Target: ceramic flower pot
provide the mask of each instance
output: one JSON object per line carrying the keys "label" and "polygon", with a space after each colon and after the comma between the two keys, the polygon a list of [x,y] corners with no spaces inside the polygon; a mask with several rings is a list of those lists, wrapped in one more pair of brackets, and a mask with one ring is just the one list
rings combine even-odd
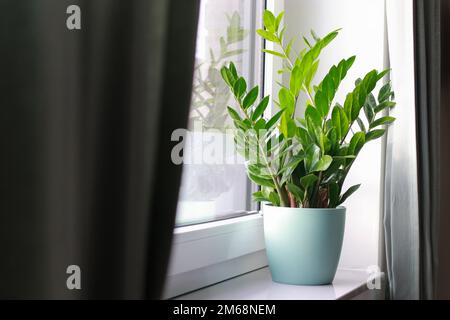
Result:
{"label": "ceramic flower pot", "polygon": [[275,207],[271,205],[265,205],[263,209],[264,217],[264,232],[267,255],[273,281],[293,285],[324,285],[332,283],[337,269],[342,246],[345,223],[346,207],[340,207],[333,209],[312,209]]}

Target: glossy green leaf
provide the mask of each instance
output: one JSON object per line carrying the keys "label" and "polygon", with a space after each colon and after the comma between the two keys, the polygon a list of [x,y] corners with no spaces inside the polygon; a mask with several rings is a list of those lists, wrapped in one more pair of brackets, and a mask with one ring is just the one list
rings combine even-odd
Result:
{"label": "glossy green leaf", "polygon": [[246,95],[243,101],[243,105],[244,109],[246,109],[253,105],[257,98],[259,93],[259,88],[260,87],[256,86]]}
{"label": "glossy green leaf", "polygon": [[387,125],[393,123],[396,119],[394,117],[386,116],[384,117],[382,117],[376,120],[370,125],[370,129],[372,129],[378,126],[383,125]]}
{"label": "glossy green leaf", "polygon": [[279,101],[281,108],[286,109],[286,113],[290,118],[292,114],[293,114],[295,105],[295,98],[293,94],[287,89],[285,88],[281,88],[279,92]]}
{"label": "glossy green leaf", "polygon": [[303,201],[304,194],[304,190],[292,183],[287,183],[287,185],[286,185],[288,190],[296,199],[296,200],[300,202]]}
{"label": "glossy green leaf", "polygon": [[339,141],[344,138],[347,133],[349,129],[349,122],[346,114],[343,108],[336,105],[333,109],[332,114],[332,123],[336,130],[337,135]]}
{"label": "glossy green leaf", "polygon": [[273,13],[269,10],[264,10],[263,17],[263,21],[264,25],[268,31],[273,33],[277,31],[276,26],[276,19]]}
{"label": "glossy green leaf", "polygon": [[386,84],[380,89],[378,97],[378,101],[381,103],[386,101],[387,100],[388,100],[391,95],[391,84],[390,82]]}
{"label": "glossy green leaf", "polygon": [[311,187],[317,182],[318,178],[318,177],[313,174],[310,174],[305,176],[300,179],[300,183],[303,187],[305,190]]}
{"label": "glossy green leaf", "polygon": [[320,127],[322,126],[322,119],[321,115],[317,109],[310,105],[309,104],[306,108],[305,113],[305,117],[311,119],[315,126]]}
{"label": "glossy green leaf", "polygon": [[305,156],[305,168],[307,173],[308,173],[312,172],[317,163],[320,159],[321,155],[321,149],[317,146],[318,145],[312,144],[307,148]]}
{"label": "glossy green leaf", "polygon": [[304,78],[302,70],[299,66],[295,66],[292,71],[291,73],[290,82],[290,91],[296,95],[296,97],[299,93],[302,87],[303,80]]}
{"label": "glossy green leaf", "polygon": [[269,200],[272,204],[276,206],[280,206],[280,198],[278,194],[274,192],[270,192],[269,196]]}
{"label": "glossy green leaf", "polygon": [[242,120],[237,111],[230,107],[227,107],[228,112],[231,118],[236,121],[242,121]]}
{"label": "glossy green leaf", "polygon": [[330,183],[328,188],[329,202],[329,208],[334,208],[338,205],[340,198],[339,200],[340,189],[338,184],[336,183]]}
{"label": "glossy green leaf", "polygon": [[259,29],[255,31],[259,34],[257,35],[259,35],[266,40],[272,42],[278,42],[278,39],[274,34],[267,31],[265,30]]}
{"label": "glossy green leaf", "polygon": [[266,127],[265,127],[267,130],[272,128],[280,119],[285,110],[286,109],[283,109],[279,111],[266,123]]}
{"label": "glossy green leaf", "polygon": [[285,11],[283,11],[279,13],[275,20],[275,31],[278,31],[279,27],[284,16]]}
{"label": "glossy green leaf", "polygon": [[365,124],[364,123],[361,119],[362,118],[357,118],[356,120],[361,131],[365,133],[367,131],[366,128]]}
{"label": "glossy green leaf", "polygon": [[376,129],[378,130],[373,130],[367,133],[365,137],[366,142],[373,140],[375,140],[383,136],[385,132],[385,130],[383,129]]}
{"label": "glossy green leaf", "polygon": [[320,158],[312,168],[311,171],[314,172],[326,171],[331,164],[333,160],[333,158],[332,157],[328,155],[324,155],[324,156]]}
{"label": "glossy green leaf", "polygon": [[349,70],[353,64],[355,60],[355,56],[353,56],[348,59],[344,59],[337,65],[332,66],[328,73],[322,82],[319,86],[319,90],[316,94],[315,99],[315,103],[322,116],[325,117],[327,116],[332,102],[336,94],[340,84],[347,74]]}
{"label": "glossy green leaf", "polygon": [[365,136],[364,132],[358,132],[356,133],[355,133],[350,142],[348,150],[348,155],[357,155],[365,143],[366,139],[366,134]]}
{"label": "glossy green leaf", "polygon": [[378,113],[386,109],[391,109],[395,107],[396,105],[396,103],[392,101],[386,101],[384,102],[383,102],[376,107],[374,111],[376,112],[374,113]]}
{"label": "glossy green leaf", "polygon": [[229,65],[229,70],[231,74],[233,79],[237,79],[239,78],[238,75],[236,68],[233,62],[230,62]]}
{"label": "glossy green leaf", "polygon": [[226,84],[230,87],[233,87],[234,82],[232,80],[232,76],[229,70],[229,69],[224,66],[225,67],[222,67],[220,71],[221,73],[221,75]]}
{"label": "glossy green leaf", "polygon": [[273,50],[263,49],[262,51],[269,54],[282,58],[285,58],[286,56],[284,54]]}
{"label": "glossy green leaf", "polygon": [[258,192],[254,192],[252,195],[252,200],[255,202],[260,202],[271,201],[267,198],[266,198],[264,194],[262,193],[264,192],[259,191]]}
{"label": "glossy green leaf", "polygon": [[265,186],[273,188],[275,187],[272,180],[267,179],[263,178],[260,177],[253,174],[249,172],[248,171],[248,175],[250,179],[258,185],[263,186]]}
{"label": "glossy green leaf", "polygon": [[345,202],[348,198],[350,196],[356,191],[358,190],[361,185],[359,184],[351,187],[344,193],[340,199],[339,203],[337,204],[339,205]]}
{"label": "glossy green leaf", "polygon": [[266,96],[258,105],[252,115],[252,121],[255,121],[263,114],[267,107],[269,102],[270,98],[269,96]]}
{"label": "glossy green leaf", "polygon": [[234,92],[235,96],[239,99],[242,97],[245,92],[247,87],[245,79],[242,77],[240,77],[235,83],[233,87]]}

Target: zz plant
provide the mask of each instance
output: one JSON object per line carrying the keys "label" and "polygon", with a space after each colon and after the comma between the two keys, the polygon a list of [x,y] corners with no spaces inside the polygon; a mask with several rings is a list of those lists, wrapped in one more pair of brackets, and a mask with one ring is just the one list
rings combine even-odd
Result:
{"label": "zz plant", "polygon": [[[234,123],[235,129],[234,138],[237,151],[246,159],[248,177],[262,188],[252,195],[255,201],[266,201],[275,206],[314,208],[334,208],[343,203],[360,185],[351,186],[348,190],[343,190],[343,184],[357,156],[365,144],[383,136],[386,130],[384,126],[392,123],[395,119],[385,115],[389,109],[395,107],[394,96],[390,83],[385,84],[379,91],[376,98],[373,92],[378,84],[389,71],[371,71],[356,81],[354,89],[346,95],[343,105],[333,101],[338,89],[355,60],[355,56],[342,60],[336,65],[332,66],[320,83],[313,85],[319,62],[319,57],[323,49],[335,39],[339,31],[333,31],[321,39],[312,32],[312,40],[302,37],[307,47],[299,54],[294,54],[292,49],[293,39],[285,45],[284,36],[285,27],[280,28],[284,13],[275,16],[271,11],[265,11],[263,17],[264,29],[256,30],[258,34],[267,41],[274,43],[278,50],[263,50],[283,60],[283,69],[278,72],[288,75],[289,86],[280,85],[277,101],[273,101],[281,109],[270,118],[265,118],[264,114],[270,102],[269,95],[258,101],[259,91],[258,86],[247,89],[247,81],[239,75],[234,64],[222,67],[221,74],[236,101],[237,108],[228,107],[228,112]],[[303,117],[296,117],[296,109],[302,95],[306,100]]]}

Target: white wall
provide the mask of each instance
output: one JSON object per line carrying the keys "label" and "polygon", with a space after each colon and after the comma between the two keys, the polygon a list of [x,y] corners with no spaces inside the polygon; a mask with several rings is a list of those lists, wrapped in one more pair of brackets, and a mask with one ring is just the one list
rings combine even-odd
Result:
{"label": "white wall", "polygon": [[[322,79],[332,65],[338,63],[341,59],[356,55],[357,59],[341,88],[336,101],[343,103],[346,93],[354,89],[354,80],[365,75],[369,71],[373,69],[384,70],[385,37],[384,32],[384,0],[284,0],[285,22],[287,27],[286,38],[297,37],[295,49],[299,52],[302,44],[300,35],[309,34],[310,29],[314,29],[318,36],[322,36],[335,29],[342,28],[340,34],[334,41],[323,53],[317,79]],[[361,188],[344,204],[347,208],[347,216],[345,237],[340,266],[342,268],[365,268],[378,264],[379,219],[380,215],[380,188],[382,144],[380,139],[365,146],[347,179],[346,187],[356,184],[362,183]]]}

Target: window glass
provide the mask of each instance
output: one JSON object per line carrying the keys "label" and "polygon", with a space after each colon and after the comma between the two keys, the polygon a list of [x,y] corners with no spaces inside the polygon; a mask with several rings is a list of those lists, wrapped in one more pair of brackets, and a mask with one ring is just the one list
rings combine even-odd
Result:
{"label": "window glass", "polygon": [[201,5],[198,28],[195,71],[188,131],[183,150],[183,174],[177,213],[177,225],[210,221],[243,213],[251,209],[250,204],[251,185],[247,178],[243,161],[234,150],[233,135],[230,131],[233,127],[227,113],[227,106],[233,102],[228,88],[221,78],[220,68],[232,60],[241,74],[253,84],[259,84],[261,79],[259,67],[261,60],[260,40],[254,36],[256,16],[258,1],[240,0],[202,0]]}

